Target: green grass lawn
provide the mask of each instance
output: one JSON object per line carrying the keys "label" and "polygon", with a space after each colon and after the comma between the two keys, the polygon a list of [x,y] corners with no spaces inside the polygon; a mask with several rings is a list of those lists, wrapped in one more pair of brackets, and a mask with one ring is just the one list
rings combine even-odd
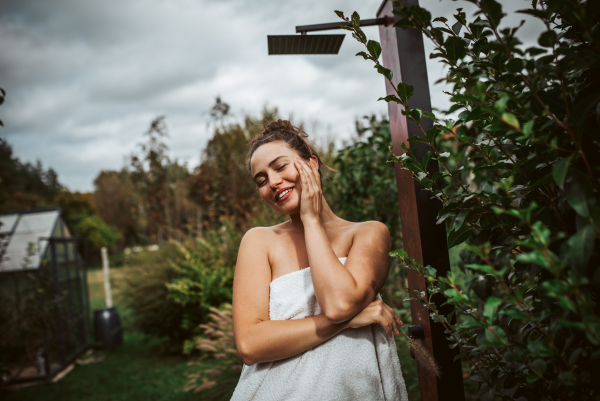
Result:
{"label": "green grass lawn", "polygon": [[[119,292],[113,290],[113,299],[121,317],[124,329],[124,344],[113,349],[105,350],[99,348],[88,358],[98,360],[88,364],[78,364],[64,377],[55,383],[43,384],[0,394],[2,401],[114,401],[125,400],[130,401],[203,400],[202,394],[184,393],[183,388],[187,380],[184,374],[193,371],[187,365],[187,360],[178,356],[160,356],[152,350],[158,345],[158,340],[132,330],[131,325],[133,318],[132,311],[125,307]],[[90,269],[88,273],[88,284],[90,300],[90,316],[94,316],[92,310],[105,307],[102,270]],[[111,280],[113,284],[121,278],[123,268],[111,269]],[[206,369],[212,368],[215,362],[206,362]],[[195,366],[193,372],[199,369]]]}
{"label": "green grass lawn", "polygon": [[202,394],[184,393],[183,387],[187,379],[184,375],[189,369],[184,358],[178,357],[152,356],[151,349],[157,340],[149,339],[140,333],[125,333],[123,345],[110,350],[97,350],[92,354],[93,358],[103,360],[84,365],[78,365],[62,379],[54,383],[40,385],[2,394],[3,401],[114,401],[133,401],[202,400]]}

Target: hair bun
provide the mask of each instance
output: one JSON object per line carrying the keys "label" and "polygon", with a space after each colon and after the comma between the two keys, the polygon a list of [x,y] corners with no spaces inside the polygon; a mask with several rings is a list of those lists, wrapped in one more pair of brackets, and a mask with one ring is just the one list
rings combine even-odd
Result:
{"label": "hair bun", "polygon": [[270,122],[270,123],[265,126],[264,129],[263,135],[267,134],[271,132],[280,131],[290,131],[296,133],[295,127],[294,127],[290,121],[284,120],[278,119],[280,120]]}

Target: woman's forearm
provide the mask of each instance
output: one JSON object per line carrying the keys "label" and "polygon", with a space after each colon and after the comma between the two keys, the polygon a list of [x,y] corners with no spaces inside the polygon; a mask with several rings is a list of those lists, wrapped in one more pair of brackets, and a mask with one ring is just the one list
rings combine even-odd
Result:
{"label": "woman's forearm", "polygon": [[252,324],[247,331],[237,339],[237,348],[244,362],[248,365],[256,363],[279,360],[297,355],[324,342],[346,328],[348,323],[334,324],[322,314],[306,318],[293,320],[268,320]]}
{"label": "woman's forearm", "polygon": [[357,284],[351,273],[347,270],[334,253],[324,229],[319,221],[306,221],[304,225],[306,246],[311,269],[312,280],[318,302],[325,314],[331,321],[338,322],[350,318],[355,314],[361,311],[372,299],[355,299]]}

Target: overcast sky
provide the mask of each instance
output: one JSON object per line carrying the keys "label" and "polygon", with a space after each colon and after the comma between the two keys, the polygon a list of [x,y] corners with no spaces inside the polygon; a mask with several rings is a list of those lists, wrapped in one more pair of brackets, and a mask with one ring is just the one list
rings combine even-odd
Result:
{"label": "overcast sky", "polygon": [[[212,133],[207,127],[208,112],[217,95],[231,105],[235,116],[240,117],[247,113],[258,114],[265,104],[278,107],[283,118],[293,115],[295,121],[302,121],[317,142],[329,135],[340,141],[352,137],[355,118],[371,113],[386,114],[387,104],[375,101],[385,93],[384,81],[369,62],[353,55],[363,48],[348,34],[338,56],[268,56],[266,35],[271,34],[293,34],[296,25],[338,21],[333,10],[358,11],[362,18],[374,18],[381,0],[312,0],[298,1],[262,0],[1,0],[0,5],[0,86],[6,90],[7,98],[0,111],[5,127],[0,129],[0,137],[7,139],[21,160],[33,162],[38,159],[58,172],[60,181],[72,190],[88,191],[93,189],[93,180],[101,169],[121,169],[125,156],[135,149],[153,117],[164,114],[169,131],[170,156],[186,161],[191,168],[199,163],[201,151]],[[511,13],[531,3],[523,0],[503,0],[504,9],[509,15],[503,25],[515,26],[522,19],[528,19],[520,37],[533,45],[541,29],[539,22]],[[432,14],[449,18],[457,7],[473,10],[466,2],[421,0],[421,5],[431,10]],[[441,85],[431,85],[433,107],[444,108],[447,104]],[[431,84],[443,75],[441,65],[430,62],[428,69]],[[366,36],[378,40],[377,27],[365,27]]]}

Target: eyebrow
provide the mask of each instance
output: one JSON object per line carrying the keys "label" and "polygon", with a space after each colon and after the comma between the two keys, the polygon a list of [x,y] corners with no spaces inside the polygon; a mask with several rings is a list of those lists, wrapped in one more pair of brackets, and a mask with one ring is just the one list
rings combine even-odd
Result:
{"label": "eyebrow", "polygon": [[[279,156],[272,160],[268,165],[270,167],[277,163],[278,160],[282,158],[286,157],[288,156],[283,155],[281,156]],[[258,173],[254,175],[253,180],[255,181],[257,177],[263,175],[267,175],[263,172],[258,172]]]}

